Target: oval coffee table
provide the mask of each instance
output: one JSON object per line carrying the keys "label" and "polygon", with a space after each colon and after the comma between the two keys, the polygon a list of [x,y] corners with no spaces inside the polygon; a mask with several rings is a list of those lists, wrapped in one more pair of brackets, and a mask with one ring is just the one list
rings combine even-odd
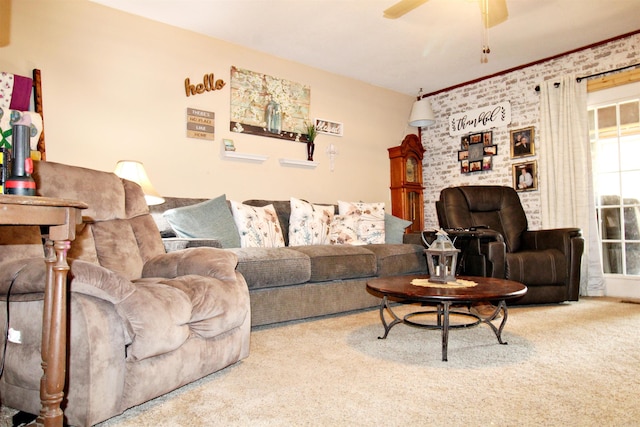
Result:
{"label": "oval coffee table", "polygon": [[[486,323],[492,328],[500,344],[508,344],[501,339],[501,334],[507,320],[508,312],[505,301],[522,297],[526,294],[527,290],[526,286],[519,282],[498,278],[461,276],[456,278],[477,283],[477,285],[469,287],[452,287],[445,284],[430,283],[430,286],[419,286],[410,284],[413,279],[428,279],[429,275],[409,275],[405,276],[391,276],[374,279],[367,281],[367,289],[375,295],[382,297],[380,308],[380,317],[385,330],[384,335],[379,339],[385,339],[392,327],[399,323],[431,329],[442,329],[442,360],[447,362],[448,335],[449,329],[475,326],[481,323]],[[485,301],[497,302],[497,307],[491,315],[485,318],[467,311],[451,310],[451,305],[463,305]],[[437,309],[429,311],[418,311],[410,313],[401,318],[394,313],[390,305],[390,300],[405,303],[421,303],[427,305],[434,305]],[[454,325],[450,325],[450,314],[472,317],[472,322]],[[426,323],[416,322],[409,319],[422,315],[436,313],[436,323]],[[491,322],[499,318],[500,311],[502,311],[502,320],[498,328]],[[385,309],[393,319],[389,324],[385,318]]]}

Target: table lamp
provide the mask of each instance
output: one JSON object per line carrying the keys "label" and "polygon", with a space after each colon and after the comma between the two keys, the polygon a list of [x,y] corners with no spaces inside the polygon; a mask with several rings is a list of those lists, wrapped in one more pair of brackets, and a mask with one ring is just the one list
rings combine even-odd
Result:
{"label": "table lamp", "polygon": [[117,164],[114,173],[121,178],[134,182],[141,186],[147,203],[149,205],[155,205],[164,203],[165,201],[152,185],[142,163],[138,161],[128,160],[120,160]]}

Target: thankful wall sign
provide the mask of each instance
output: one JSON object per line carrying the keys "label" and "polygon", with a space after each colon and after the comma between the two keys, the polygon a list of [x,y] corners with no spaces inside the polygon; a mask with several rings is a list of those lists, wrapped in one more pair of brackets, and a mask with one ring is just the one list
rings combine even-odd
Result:
{"label": "thankful wall sign", "polygon": [[480,108],[461,113],[451,115],[449,121],[449,132],[451,136],[456,136],[483,131],[493,128],[506,126],[511,123],[511,113],[510,102],[506,101],[501,103]]}

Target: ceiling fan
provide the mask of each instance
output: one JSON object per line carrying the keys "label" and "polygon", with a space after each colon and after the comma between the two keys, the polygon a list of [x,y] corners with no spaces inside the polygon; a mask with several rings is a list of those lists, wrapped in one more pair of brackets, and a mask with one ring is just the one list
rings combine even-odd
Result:
{"label": "ceiling fan", "polygon": [[[481,10],[483,23],[486,28],[490,28],[507,20],[508,14],[506,0],[478,0]],[[399,2],[383,11],[383,17],[391,19],[396,19],[404,15],[419,6],[427,2],[429,0],[400,0]]]}

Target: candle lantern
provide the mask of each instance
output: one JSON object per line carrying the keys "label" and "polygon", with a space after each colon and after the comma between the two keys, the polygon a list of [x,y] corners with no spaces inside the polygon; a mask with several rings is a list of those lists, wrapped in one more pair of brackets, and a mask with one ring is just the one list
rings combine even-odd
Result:
{"label": "candle lantern", "polygon": [[455,274],[458,254],[460,250],[455,248],[454,244],[449,238],[446,232],[441,229],[436,234],[436,240],[431,243],[425,250],[430,277],[428,281],[438,283],[446,283],[455,281]]}

